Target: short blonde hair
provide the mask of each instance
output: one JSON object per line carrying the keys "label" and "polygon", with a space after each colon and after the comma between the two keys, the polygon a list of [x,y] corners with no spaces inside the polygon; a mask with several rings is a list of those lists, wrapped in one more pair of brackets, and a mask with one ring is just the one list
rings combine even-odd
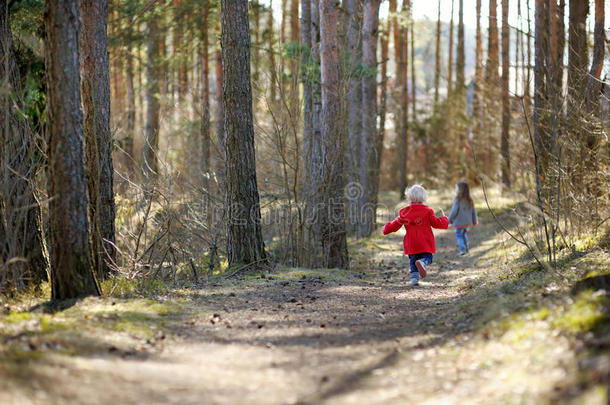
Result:
{"label": "short blonde hair", "polygon": [[414,184],[414,185],[405,190],[405,195],[408,201],[411,202],[425,202],[427,198],[427,193],[425,189],[419,184]]}

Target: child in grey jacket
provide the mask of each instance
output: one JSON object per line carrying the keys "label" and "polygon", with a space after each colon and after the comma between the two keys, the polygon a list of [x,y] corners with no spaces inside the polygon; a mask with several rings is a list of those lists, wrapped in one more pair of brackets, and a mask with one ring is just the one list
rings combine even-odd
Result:
{"label": "child in grey jacket", "polygon": [[459,249],[459,255],[461,256],[469,252],[468,239],[466,234],[468,227],[477,225],[477,216],[473,201],[470,195],[469,187],[466,182],[461,181],[456,184],[456,197],[454,198],[451,212],[449,216],[449,221],[456,230],[456,238]]}

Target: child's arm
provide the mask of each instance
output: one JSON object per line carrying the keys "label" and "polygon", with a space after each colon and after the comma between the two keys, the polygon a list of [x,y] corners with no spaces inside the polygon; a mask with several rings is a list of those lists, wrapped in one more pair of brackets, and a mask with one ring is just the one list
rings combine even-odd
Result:
{"label": "child's arm", "polygon": [[386,235],[397,231],[401,228],[403,224],[400,221],[400,217],[397,217],[396,219],[390,222],[386,223],[383,230],[383,234]]}
{"label": "child's arm", "polygon": [[459,205],[457,202],[457,198],[454,198],[451,211],[449,217],[449,222],[452,224],[459,211]]}
{"label": "child's arm", "polygon": [[449,220],[446,216],[436,217],[433,211],[431,209],[430,212],[430,218],[429,216],[430,223],[433,228],[442,229],[447,229],[449,225]]}
{"label": "child's arm", "polygon": [[476,226],[478,222],[478,220],[476,210],[473,205],[472,212],[472,222],[474,226]]}

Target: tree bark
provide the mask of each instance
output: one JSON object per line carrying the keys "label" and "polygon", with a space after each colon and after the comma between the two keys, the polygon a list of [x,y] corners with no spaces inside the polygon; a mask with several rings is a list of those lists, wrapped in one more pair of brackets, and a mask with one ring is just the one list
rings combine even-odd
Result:
{"label": "tree bark", "polygon": [[364,72],[362,79],[362,142],[360,146],[360,181],[363,192],[361,211],[362,216],[359,235],[366,237],[370,236],[375,229],[376,219],[377,196],[379,183],[378,161],[379,155],[378,147],[377,112],[377,50],[380,0],[364,0],[362,34],[362,61]]}
{"label": "tree bark", "polygon": [[498,98],[498,93],[500,92],[499,67],[499,54],[497,8],[497,0],[489,0],[489,23],[488,48],[485,77],[486,87],[486,93],[485,102],[487,106],[485,124],[487,131],[485,143],[483,172],[493,179],[497,173],[496,165],[497,143],[497,112],[499,107]]}
{"label": "tree bark", "polygon": [[[362,24],[363,0],[347,0],[347,16],[348,20],[347,35],[347,53],[349,60],[347,102],[347,147],[345,153],[346,175],[348,184],[357,184],[360,180],[360,151],[363,140],[363,117],[362,113],[363,77],[361,73],[362,61]],[[347,226],[350,233],[360,232],[361,201],[362,195],[353,196],[348,195],[347,203],[348,221]]]}
{"label": "tree bark", "polygon": [[448,63],[447,86],[447,100],[450,100],[451,98],[453,83],[453,59],[454,37],[454,0],[452,0],[451,5],[451,15],[449,27],[449,34],[448,57]]}
{"label": "tree bark", "polygon": [[440,80],[441,67],[440,60],[440,50],[441,28],[441,0],[438,0],[438,12],[436,29],[435,64],[434,89],[434,109],[435,113],[438,113],[439,92]]}
{"label": "tree bark", "polygon": [[535,0],[535,55],[534,78],[534,104],[533,119],[535,152],[540,156],[539,165],[539,171],[543,177],[546,167],[547,143],[546,138],[547,138],[544,127],[542,117],[546,108],[547,90],[545,70],[545,62],[547,58],[548,40],[548,0]]}
{"label": "tree bark", "polygon": [[146,185],[149,190],[153,187],[158,175],[158,162],[159,132],[160,90],[159,81],[161,73],[159,66],[160,49],[159,30],[157,17],[152,15],[147,24],[148,26],[146,78],[146,99],[147,109],[145,129],[145,139],[143,161],[143,172],[145,179]]}
{"label": "tree bark", "polygon": [[229,266],[247,265],[256,267],[266,264],[267,258],[261,231],[261,217],[256,172],[252,107],[252,96],[250,80],[250,42],[247,0],[224,0],[221,4],[221,33],[223,80],[223,109],[225,113],[226,187],[226,207],[228,220],[227,251]]}
{"label": "tree bark", "polygon": [[84,133],[89,203],[89,217],[93,251],[93,266],[100,280],[108,277],[116,261],[115,242],[115,208],[113,186],[112,135],[110,129],[110,91],[107,26],[108,0],[80,0],[82,28],[80,32],[81,68],[81,86],[84,123],[83,128]]}
{"label": "tree bark", "polygon": [[276,70],[274,44],[273,12],[272,4],[272,0],[270,0],[270,3],[268,11],[267,30],[266,28],[268,39],[268,54],[270,70],[270,84],[269,82],[270,90],[270,102],[268,103],[270,106],[274,106],[276,102],[277,95],[276,94],[276,87],[278,83],[276,81]]}
{"label": "tree bark", "polygon": [[321,112],[321,142],[323,177],[321,232],[320,234],[325,267],[349,268],[349,262],[346,239],[344,206],[343,143],[338,130],[337,119],[339,111],[339,68],[337,23],[338,5],[336,0],[320,0],[319,5],[320,29],[321,92],[322,107]]}
{"label": "tree bark", "polygon": [[587,111],[591,114],[597,116],[599,112],[601,85],[600,77],[604,62],[605,43],[606,41],[604,28],[605,14],[604,0],[595,0],[595,17],[594,36],[593,55],[587,85]]}
{"label": "tree bark", "polygon": [[210,104],[209,78],[209,59],[208,24],[210,7],[207,4],[202,7],[202,17],[200,31],[201,48],[200,51],[201,64],[200,73],[201,121],[200,130],[200,168],[200,175],[202,179],[202,187],[206,202],[206,206],[209,206],[209,198],[208,194],[210,191],[209,183],[210,175]]}
{"label": "tree bark", "polygon": [[379,114],[380,122],[378,142],[378,149],[377,168],[378,174],[380,169],[381,158],[384,146],[385,131],[387,104],[387,86],[388,76],[387,71],[389,56],[389,46],[390,24],[389,16],[384,23],[383,32],[380,33],[381,59],[380,98]]}
{"label": "tree bark", "polygon": [[52,299],[67,299],[99,294],[99,289],[93,275],[91,252],[89,242],[87,179],[84,163],[83,136],[83,124],[80,91],[78,33],[80,28],[78,0],[48,0],[45,23],[46,31],[45,54],[47,58],[47,85],[49,125],[49,220],[52,271],[51,275]]}
{"label": "tree bark", "polygon": [[588,1],[576,0],[570,0],[569,7],[569,29],[568,50],[568,72],[567,81],[568,103],[567,107],[568,121],[573,132],[577,132],[581,124],[582,115],[581,111],[585,106],[585,93],[587,78],[588,57],[586,23],[589,7]]}
{"label": "tree bark", "polygon": [[502,10],[502,124],[501,147],[502,162],[501,171],[502,184],[503,188],[510,189],[511,185],[510,174],[510,161],[509,140],[510,118],[509,80],[509,45],[510,41],[509,36],[509,25],[508,20],[509,0],[501,0]]}
{"label": "tree bark", "polygon": [[[476,0],[476,16],[475,61],[474,93],[473,98],[473,142],[475,146],[475,153],[479,153],[483,146],[482,131],[481,133],[482,123],[483,87],[483,51],[481,25],[481,0]],[[472,178],[477,179],[476,175]]]}
{"label": "tree bark", "polygon": [[225,174],[226,169],[225,166],[226,159],[225,144],[224,117],[223,102],[222,103],[223,85],[222,54],[220,47],[216,47],[215,54],[215,66],[216,88],[216,98],[217,102],[216,115],[216,121],[217,153],[216,171],[217,185],[217,192],[219,196],[223,194],[226,175]]}

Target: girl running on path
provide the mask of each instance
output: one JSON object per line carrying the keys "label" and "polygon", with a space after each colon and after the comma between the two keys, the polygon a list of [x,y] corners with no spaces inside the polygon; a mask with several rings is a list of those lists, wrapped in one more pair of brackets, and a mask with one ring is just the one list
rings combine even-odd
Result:
{"label": "girl running on path", "polygon": [[456,238],[459,250],[459,255],[462,256],[469,252],[467,233],[467,229],[468,227],[477,225],[477,216],[473,201],[470,195],[469,187],[466,182],[461,181],[456,184],[456,196],[453,201],[453,205],[449,217],[449,221],[456,230]]}
{"label": "girl running on path", "polygon": [[410,264],[410,282],[412,286],[418,286],[420,277],[425,278],[427,274],[426,266],[433,262],[433,254],[436,253],[434,236],[432,228],[443,229],[448,229],[449,221],[446,216],[436,217],[433,210],[424,204],[427,198],[427,194],[424,188],[420,184],[416,184],[406,190],[405,194],[410,204],[399,211],[399,216],[393,221],[386,223],[383,232],[384,235],[397,231],[404,225],[406,232],[403,243],[404,247],[404,253],[409,256]]}

